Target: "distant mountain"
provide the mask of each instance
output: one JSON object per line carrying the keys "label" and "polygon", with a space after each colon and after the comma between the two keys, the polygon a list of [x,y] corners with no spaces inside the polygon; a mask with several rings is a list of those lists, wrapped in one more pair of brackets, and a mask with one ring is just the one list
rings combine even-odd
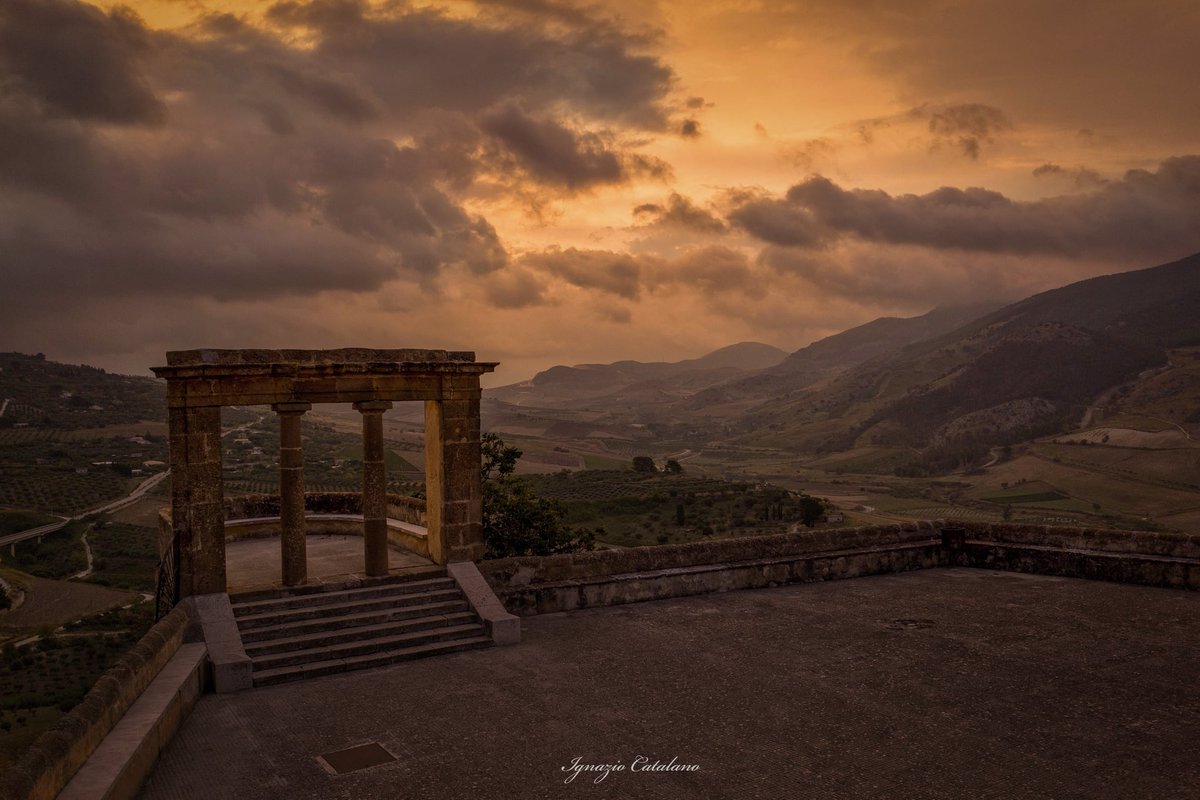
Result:
{"label": "distant mountain", "polygon": [[681,406],[680,411],[703,415],[727,416],[772,398],[777,398],[807,387],[865,361],[948,332],[995,309],[995,304],[937,308],[921,316],[910,318],[881,318],[817,341],[791,354],[779,363],[750,375],[722,383],[697,393]]}
{"label": "distant mountain", "polygon": [[759,342],[744,342],[725,347],[698,358],[674,362],[642,362],[629,360],[606,364],[582,364],[574,366],[556,366],[535,375],[531,380],[487,390],[484,395],[489,399],[517,406],[545,408],[571,408],[595,405],[641,403],[659,404],[678,400],[717,383],[777,365],[789,355],[783,350]]}
{"label": "distant mountain", "polygon": [[915,469],[939,471],[971,463],[986,454],[989,447],[1062,430],[1097,395],[1166,362],[1168,348],[1200,344],[1200,258],[1199,254],[1164,266],[1091,279],[1039,294],[1005,307],[947,333],[865,361],[820,385],[794,395],[776,394],[753,409],[741,422],[742,441],[785,445],[803,452],[832,452],[870,444],[908,448],[915,452]]}

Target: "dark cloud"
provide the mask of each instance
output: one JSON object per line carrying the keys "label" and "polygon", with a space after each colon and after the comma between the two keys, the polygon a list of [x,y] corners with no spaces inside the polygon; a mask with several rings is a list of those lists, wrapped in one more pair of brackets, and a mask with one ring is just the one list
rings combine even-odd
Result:
{"label": "dark cloud", "polygon": [[888,308],[913,312],[937,306],[996,304],[1014,301],[1038,291],[1095,274],[1081,269],[1079,264],[1057,259],[1035,259],[1011,254],[934,252],[918,247],[896,247],[885,249],[862,245],[843,247],[834,252],[815,252],[772,246],[765,247],[758,256],[757,264],[769,270],[778,281],[802,281],[805,288],[796,287],[794,291],[818,296],[831,305],[840,300],[868,309]]}
{"label": "dark cloud", "polygon": [[148,33],[134,14],[126,8],[106,13],[73,0],[7,0],[0,4],[0,95],[21,95],[37,102],[44,114],[123,124],[157,123],[163,120],[164,106],[144,76],[142,63],[152,49]]}
{"label": "dark cloud", "polygon": [[549,274],[580,288],[595,289],[628,299],[635,299],[640,295],[642,283],[642,265],[637,258],[628,254],[601,250],[562,249],[555,248],[525,255],[519,261],[520,266]]}
{"label": "dark cloud", "polygon": [[761,196],[742,199],[728,214],[728,222],[761,240],[776,244],[817,248],[828,235],[810,210],[801,205],[790,201]]}
{"label": "dark cloud", "polygon": [[393,14],[376,14],[358,0],[318,0],[306,3],[292,2],[276,4],[268,14],[273,21],[289,28],[302,28],[316,40],[311,57],[318,63],[333,63],[353,71],[386,106],[404,115],[414,108],[435,108],[478,113],[492,107],[503,98],[520,98],[529,109],[567,105],[594,119],[660,131],[670,129],[670,113],[663,101],[675,82],[673,72],[656,57],[640,52],[649,44],[645,37],[627,32],[608,22],[581,15],[562,31],[529,22],[485,24],[429,10],[408,10]]}
{"label": "dark cloud", "polygon": [[814,177],[792,187],[783,198],[753,196],[737,198],[728,219],[765,243],[818,250],[844,240],[951,250],[1098,258],[1108,261],[1128,259],[1148,263],[1196,251],[1200,243],[1200,156],[1182,156],[1163,161],[1156,172],[1136,170],[1091,192],[1020,202],[988,189],[944,187],[924,195],[891,195],[880,190],[843,189],[824,177]]}
{"label": "dark cloud", "polygon": [[749,297],[762,297],[771,283],[756,272],[745,253],[723,246],[708,246],[689,251],[673,262],[668,273],[672,281],[686,284],[703,295],[712,298],[734,292],[738,292]]}
{"label": "dark cloud", "polygon": [[1076,188],[1085,189],[1104,185],[1109,182],[1096,170],[1080,166],[1071,168],[1066,168],[1053,163],[1046,163],[1032,170],[1032,176],[1040,178],[1052,178],[1070,181]]}
{"label": "dark cloud", "polygon": [[[1012,123],[1002,110],[982,103],[940,104],[924,103],[897,114],[858,120],[848,123],[844,128],[861,145],[872,145],[880,131],[896,128],[905,130],[917,124],[925,126],[929,150],[933,152],[947,146],[955,148],[968,158],[977,161],[985,146],[995,144],[997,135],[1012,128]],[[828,143],[828,139],[817,139],[815,143]]]}
{"label": "dark cloud", "polygon": [[515,160],[533,179],[546,184],[559,185],[569,190],[578,190],[602,184],[624,183],[635,175],[649,175],[660,178],[669,173],[669,168],[664,162],[641,155],[618,152],[610,136],[585,131],[579,132],[570,129],[551,118],[534,119],[515,106],[511,105],[485,115],[480,122],[481,129],[496,139]]}
{"label": "dark cloud", "polygon": [[672,193],[664,205],[651,203],[639,205],[633,209],[634,216],[640,220],[644,220],[651,225],[667,227],[677,227],[707,233],[721,233],[727,231],[727,225],[714,213],[695,204],[692,200],[677,193]]}
{"label": "dark cloud", "polygon": [[485,294],[489,302],[498,308],[515,309],[541,305],[546,302],[545,287],[544,282],[525,269],[510,268],[498,272],[488,278],[484,285]]}
{"label": "dark cloud", "polygon": [[947,106],[931,112],[929,118],[929,129],[935,144],[950,143],[957,145],[965,156],[977,161],[983,145],[993,143],[996,133],[1012,128],[1006,115],[997,108],[977,103]]}
{"label": "dark cloud", "polygon": [[[8,296],[25,300],[7,322],[107,296],[116,305],[131,297],[259,299],[336,290],[369,291],[399,279],[436,293],[443,272],[463,270],[489,281],[485,293],[507,308],[541,301],[540,285],[532,273],[509,273],[506,249],[490,222],[466,204],[492,178],[572,189],[666,174],[668,166],[621,144],[625,138],[675,130],[672,71],[647,50],[651,40],[588,14],[553,13],[552,3],[513,2],[504,15],[486,7],[476,20],[395,4],[376,6],[354,0],[278,3],[269,10],[267,27],[227,14],[211,14],[178,31],[152,31],[129,11],[104,12],[73,0],[0,0],[0,241]],[[622,292],[617,268],[609,285]]]}
{"label": "dark cloud", "polygon": [[703,97],[694,96],[688,98],[685,102],[685,107],[689,109],[699,109],[713,104],[707,103]]}
{"label": "dark cloud", "polygon": [[692,119],[686,119],[680,126],[679,131],[679,135],[685,138],[699,138],[701,135],[700,123],[696,120]]}

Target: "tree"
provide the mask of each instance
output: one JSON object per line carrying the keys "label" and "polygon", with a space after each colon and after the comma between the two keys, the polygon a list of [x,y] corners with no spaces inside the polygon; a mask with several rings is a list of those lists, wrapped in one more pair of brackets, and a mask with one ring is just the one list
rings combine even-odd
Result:
{"label": "tree", "polygon": [[648,473],[657,472],[657,468],[652,458],[648,456],[635,456],[632,461],[632,467],[635,472]]}
{"label": "tree", "polygon": [[665,464],[665,471],[672,474],[679,474],[683,472],[683,468],[679,461],[672,459],[668,459]]}
{"label": "tree", "polygon": [[826,510],[823,502],[815,497],[805,495],[800,500],[800,514],[801,522],[807,527],[813,527],[824,515]]}
{"label": "tree", "polygon": [[498,435],[489,432],[481,438],[481,472],[483,495],[483,533],[487,558],[496,558],[520,555],[543,555],[593,549],[595,536],[591,531],[571,529],[565,522],[565,513],[560,503],[533,494],[526,483],[512,475],[522,453],[518,448],[506,445]]}

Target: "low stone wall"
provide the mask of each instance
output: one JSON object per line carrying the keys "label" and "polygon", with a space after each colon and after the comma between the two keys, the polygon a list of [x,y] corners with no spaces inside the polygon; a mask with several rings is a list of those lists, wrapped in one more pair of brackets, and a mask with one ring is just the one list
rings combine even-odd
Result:
{"label": "low stone wall", "polygon": [[180,606],[163,618],[128,652],[100,678],[80,703],[37,739],[12,767],[6,770],[0,778],[0,796],[8,800],[53,800],[180,647],[191,620],[185,608]]}
{"label": "low stone wall", "polygon": [[961,550],[948,558],[949,563],[965,566],[1110,581],[1180,589],[1200,590],[1200,536],[1191,534],[1129,531],[1009,524],[961,523],[966,538]]}
{"label": "low stone wall", "polygon": [[[264,517],[276,518],[280,516],[280,495],[270,494],[233,495],[224,499],[226,521],[231,521]],[[316,514],[345,514],[362,515],[362,497],[360,493],[348,492],[305,493],[305,512]],[[426,526],[425,500],[389,492],[387,496],[387,518],[422,527]],[[389,526],[388,541],[428,557],[428,542],[410,531]],[[315,521],[307,526],[309,533],[362,534],[362,522],[358,521],[356,529],[341,521]],[[252,526],[227,529],[226,538],[232,540],[279,534],[278,522],[267,529],[260,529]],[[171,508],[161,508],[159,514],[158,553],[162,554],[173,533]]]}
{"label": "low stone wall", "polygon": [[940,566],[964,566],[1133,583],[1162,587],[1200,590],[1200,535],[1141,532],[1007,524],[938,521],[891,526],[824,530],[660,546],[595,551],[543,557],[508,558],[481,562],[479,568],[511,613],[526,615],[737,589],[861,576]]}
{"label": "low stone wall", "polygon": [[934,567],[941,563],[941,534],[931,522],[879,527],[812,531],[670,545],[593,551],[542,557],[521,557],[483,561],[478,566],[508,610],[521,616],[719,591],[853,577]]}
{"label": "low stone wall", "polygon": [[[227,520],[263,517],[278,517],[280,513],[280,499],[278,494],[233,495],[224,499]],[[305,494],[305,511],[313,513],[340,514],[362,514],[362,494],[357,492],[322,492]],[[418,498],[390,493],[387,496],[387,513],[390,518],[418,525],[425,526],[425,501]]]}

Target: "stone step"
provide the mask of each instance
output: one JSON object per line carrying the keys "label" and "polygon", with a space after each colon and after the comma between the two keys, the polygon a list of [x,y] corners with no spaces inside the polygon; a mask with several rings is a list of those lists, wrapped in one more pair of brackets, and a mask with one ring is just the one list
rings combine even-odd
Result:
{"label": "stone step", "polygon": [[399,606],[332,617],[318,617],[240,630],[242,640],[247,646],[251,643],[360,626],[370,625],[429,616],[446,615],[470,611],[469,605],[462,597],[449,600],[410,606]]}
{"label": "stone step", "polygon": [[455,613],[389,621],[375,624],[351,626],[340,625],[336,628],[304,634],[271,638],[245,644],[245,652],[252,658],[291,651],[331,645],[368,638],[438,628],[442,628],[478,622],[477,616],[469,610]]}
{"label": "stone step", "polygon": [[234,616],[250,616],[275,611],[281,611],[314,606],[331,605],[355,600],[394,596],[455,587],[453,580],[447,577],[413,580],[400,583],[391,583],[374,586],[280,598],[274,598],[245,602],[240,601],[232,605]]}
{"label": "stone step", "polygon": [[482,626],[476,622],[467,624],[367,638],[330,645],[252,657],[254,672],[263,671],[288,666],[295,666],[320,661],[345,659],[436,642],[443,642],[484,635]]}
{"label": "stone step", "polygon": [[276,684],[301,679],[381,666],[424,657],[492,646],[493,642],[489,637],[481,635],[472,637],[432,643],[352,657],[311,662],[307,664],[274,668],[255,672],[253,678],[255,687]]}
{"label": "stone step", "polygon": [[343,591],[358,588],[369,588],[378,586],[402,584],[407,582],[447,576],[445,568],[434,565],[407,568],[402,571],[379,577],[357,576],[352,581],[340,581],[310,584],[294,587],[265,589],[231,594],[231,603],[238,604],[264,600],[306,596]]}
{"label": "stone step", "polygon": [[458,600],[462,599],[461,590],[455,588],[409,593],[369,599],[348,601],[240,616],[236,620],[239,628],[243,633],[259,627],[278,625],[290,622],[321,618],[333,618],[362,612],[425,605],[432,603]]}

